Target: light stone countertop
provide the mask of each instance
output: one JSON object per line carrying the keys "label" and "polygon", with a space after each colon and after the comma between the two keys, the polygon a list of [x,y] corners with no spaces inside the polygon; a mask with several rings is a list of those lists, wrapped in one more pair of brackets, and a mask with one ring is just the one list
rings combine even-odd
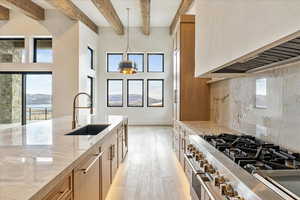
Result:
{"label": "light stone countertop", "polygon": [[108,116],[106,120],[100,120],[96,116],[89,116],[82,125],[89,124],[110,124],[110,126],[101,133],[95,136],[65,136],[65,134],[71,131],[71,117],[66,117],[33,123],[23,126],[0,130],[0,200],[33,200],[41,198],[45,193],[49,191],[51,186],[53,187],[56,179],[60,176],[71,172],[74,167],[81,161],[81,158],[85,157],[96,144],[101,144],[102,138],[128,118],[121,116]]}

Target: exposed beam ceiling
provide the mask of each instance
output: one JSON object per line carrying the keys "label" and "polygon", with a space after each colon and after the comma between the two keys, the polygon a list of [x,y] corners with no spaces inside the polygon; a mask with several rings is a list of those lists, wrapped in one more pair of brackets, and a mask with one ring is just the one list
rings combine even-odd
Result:
{"label": "exposed beam ceiling", "polygon": [[0,5],[0,20],[9,20],[9,9],[6,8]]}
{"label": "exposed beam ceiling", "polygon": [[110,0],[91,0],[101,13],[110,24],[114,30],[118,35],[123,35],[124,33],[124,27],[119,17],[112,4]]}
{"label": "exposed beam ceiling", "polygon": [[190,7],[194,0],[182,0],[180,5],[176,13],[170,26],[170,34],[172,35],[180,18],[180,16],[186,13]]}
{"label": "exposed beam ceiling", "polygon": [[64,14],[73,20],[78,20],[82,22],[87,25],[90,29],[97,33],[98,33],[98,26],[86,15],[74,4],[73,4],[71,0],[47,0],[47,2],[59,10]]}
{"label": "exposed beam ceiling", "polygon": [[1,0],[0,3],[1,4],[6,7],[9,7],[7,8],[18,10],[22,12],[26,15],[36,20],[44,20],[45,18],[45,13],[44,9],[36,4],[30,0]]}
{"label": "exposed beam ceiling", "polygon": [[150,8],[151,0],[140,0],[141,11],[143,23],[142,29],[144,34],[147,35],[151,34],[150,33]]}

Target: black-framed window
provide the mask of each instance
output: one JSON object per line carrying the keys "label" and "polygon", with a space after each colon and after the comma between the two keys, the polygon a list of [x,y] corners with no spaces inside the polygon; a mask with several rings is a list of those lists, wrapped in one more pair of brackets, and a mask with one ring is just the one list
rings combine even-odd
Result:
{"label": "black-framed window", "polygon": [[52,63],[53,61],[52,41],[52,38],[34,38],[34,47],[33,58],[33,62],[38,63]]}
{"label": "black-framed window", "polygon": [[[52,118],[52,72],[0,72],[0,82],[3,82],[0,86],[0,107],[6,109],[10,109],[10,114],[4,117],[0,115],[0,124],[3,123],[8,124],[21,123],[22,125],[42,120],[47,120]],[[2,92],[3,88],[1,86],[8,87],[14,87],[14,92],[10,94]],[[1,106],[6,105],[5,108]],[[4,114],[5,112],[1,113]]]}
{"label": "black-framed window", "polygon": [[150,107],[163,107],[164,105],[164,80],[162,79],[148,79],[147,82],[147,106]]}
{"label": "black-framed window", "polygon": [[133,61],[136,65],[138,73],[139,72],[144,72],[144,54],[142,53],[128,53],[127,56],[128,60]]}
{"label": "black-framed window", "polygon": [[123,60],[123,54],[121,53],[107,53],[107,72],[119,72],[118,68],[119,63]]}
{"label": "black-framed window", "polygon": [[88,58],[90,66],[90,69],[94,69],[94,50],[92,48],[88,47],[87,50],[88,48]]}
{"label": "black-framed window", "polygon": [[94,78],[90,76],[88,76],[88,93],[91,97],[91,104],[93,107],[94,99]]}
{"label": "black-framed window", "polygon": [[108,79],[107,82],[107,107],[123,107],[123,79]]}
{"label": "black-framed window", "polygon": [[143,107],[144,105],[144,80],[142,79],[128,79],[127,82],[127,106],[130,107]]}
{"label": "black-framed window", "polygon": [[162,53],[148,53],[147,56],[147,72],[164,72],[164,54]]}
{"label": "black-framed window", "polygon": [[0,38],[0,63],[24,63],[25,61],[25,39],[23,38]]}

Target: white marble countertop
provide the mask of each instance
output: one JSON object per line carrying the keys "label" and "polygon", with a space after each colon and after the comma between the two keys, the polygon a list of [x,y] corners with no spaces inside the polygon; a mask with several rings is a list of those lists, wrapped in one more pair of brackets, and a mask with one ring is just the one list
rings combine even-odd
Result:
{"label": "white marble countertop", "polygon": [[122,116],[108,116],[106,120],[98,120],[98,116],[93,116],[88,118],[84,124],[109,124],[111,125],[100,134],[95,136],[65,136],[65,134],[71,131],[71,117],[66,117],[33,123],[23,126],[0,130],[0,200],[28,200],[39,199],[41,195],[45,195],[47,188],[54,179],[62,174],[70,172],[78,163],[81,158],[96,144],[100,143],[102,138],[123,121],[126,118]]}

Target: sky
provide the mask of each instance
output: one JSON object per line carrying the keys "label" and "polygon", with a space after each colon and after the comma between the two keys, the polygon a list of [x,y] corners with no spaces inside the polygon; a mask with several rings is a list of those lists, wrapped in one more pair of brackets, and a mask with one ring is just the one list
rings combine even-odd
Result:
{"label": "sky", "polygon": [[27,75],[26,76],[26,93],[29,94],[46,94],[51,95],[52,93],[52,75],[48,74],[29,74]]}

